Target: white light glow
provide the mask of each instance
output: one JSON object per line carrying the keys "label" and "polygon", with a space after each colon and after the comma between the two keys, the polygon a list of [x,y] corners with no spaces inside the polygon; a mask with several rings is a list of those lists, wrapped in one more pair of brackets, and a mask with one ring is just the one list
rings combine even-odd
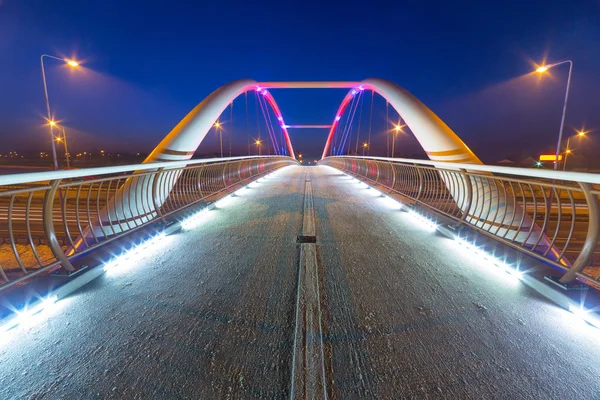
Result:
{"label": "white light glow", "polygon": [[148,255],[153,250],[155,250],[160,247],[158,245],[165,242],[166,235],[163,231],[155,236],[145,241],[138,245],[135,245],[124,253],[105,263],[103,268],[106,273],[110,275],[114,275],[125,272],[130,269],[130,267],[142,258]]}
{"label": "white light glow", "polygon": [[363,182],[359,180],[355,179],[352,181],[351,182],[357,186],[355,187],[362,189],[366,189],[370,187],[370,186]]}
{"label": "white light glow", "polygon": [[495,257],[491,254],[483,250],[474,244],[455,236],[455,241],[462,249],[466,250],[467,254],[471,257],[475,256],[478,262],[484,265],[493,267],[493,270],[501,271],[503,276],[509,277],[516,282],[523,278],[523,272],[501,260]]}
{"label": "white light glow", "polygon": [[384,206],[389,209],[398,211],[402,209],[402,203],[388,196],[384,195],[382,195],[379,200],[382,204]]}
{"label": "white light glow", "polygon": [[244,196],[249,194],[253,191],[251,189],[248,185],[241,188],[234,192],[235,195],[238,196]]}
{"label": "white light glow", "polygon": [[204,209],[187,218],[181,223],[182,229],[187,230],[191,230],[202,224],[212,218],[215,213],[210,210]]}
{"label": "white light glow", "polygon": [[570,303],[569,307],[569,311],[579,319],[588,323],[597,328],[600,328],[600,319],[597,314],[589,310],[584,309],[583,306],[578,306]]}
{"label": "white light glow", "polygon": [[226,207],[235,201],[235,196],[231,195],[228,195],[220,199],[215,203],[215,207],[220,208],[224,208]]}
{"label": "white light glow", "polygon": [[46,320],[56,308],[57,296],[50,296],[45,298],[30,306],[26,305],[22,310],[15,310],[16,316],[0,327],[0,332],[6,332],[10,330],[14,330],[17,328],[22,328],[26,329],[39,324]]}
{"label": "white light glow", "polygon": [[434,232],[437,230],[438,226],[436,222],[412,210],[409,210],[408,213],[414,219],[419,222],[420,222],[421,226],[427,230],[427,231]]}
{"label": "white light glow", "polygon": [[365,191],[366,194],[371,197],[381,197],[382,195],[382,193],[376,189],[372,187],[367,185],[367,187]]}
{"label": "white light glow", "polygon": [[264,184],[264,181],[260,180],[253,182],[248,185],[247,187],[252,189],[255,188],[260,187],[263,182]]}

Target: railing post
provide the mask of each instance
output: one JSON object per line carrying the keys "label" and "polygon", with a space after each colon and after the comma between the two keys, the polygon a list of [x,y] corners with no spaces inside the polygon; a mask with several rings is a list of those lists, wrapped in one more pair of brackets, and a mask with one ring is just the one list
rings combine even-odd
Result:
{"label": "railing post", "polygon": [[461,218],[455,226],[458,227],[462,225],[466,220],[469,214],[471,207],[473,198],[473,194],[472,185],[470,177],[465,169],[461,168],[460,170],[462,178],[460,182],[464,182],[463,188],[458,189],[463,189],[466,193],[466,202],[462,208],[460,204],[458,208],[461,208],[462,214]]}
{"label": "railing post", "polygon": [[575,280],[578,272],[579,274],[590,262],[599,239],[600,235],[600,208],[598,199],[595,194],[590,192],[594,189],[592,185],[588,183],[578,182],[579,185],[583,191],[588,207],[588,216],[589,220],[588,225],[588,230],[583,247],[577,258],[571,267],[567,272],[560,280],[561,283],[569,283]]}
{"label": "railing post", "polygon": [[[58,190],[61,179],[51,181],[51,187],[46,191],[44,199],[43,210],[43,217],[44,231],[49,243],[49,247],[56,258],[61,264],[64,269],[69,272],[75,271],[75,269],[68,258],[64,253],[57,239],[53,219],[53,211],[54,199]],[[61,199],[61,207],[63,206]]]}
{"label": "railing post", "polygon": [[226,170],[229,164],[227,163],[225,163],[220,165],[224,166],[223,167],[222,176],[223,188],[227,190],[228,192],[230,191],[227,184],[225,176]]}
{"label": "railing post", "polygon": [[413,164],[413,166],[417,169],[417,173],[419,178],[419,189],[417,195],[415,199],[417,202],[419,201],[422,194],[424,185],[424,181],[423,174],[421,169],[417,164]]}
{"label": "railing post", "polygon": [[159,168],[154,176],[154,178],[152,186],[152,198],[155,210],[157,214],[160,218],[162,222],[166,224],[166,221],[161,211],[160,212],[160,208],[157,196],[157,188],[159,184],[159,182],[163,175],[162,172],[165,168]]}
{"label": "railing post", "polygon": [[392,173],[392,183],[389,189],[388,193],[394,190],[396,178],[396,171],[393,163],[391,162],[389,162]]}

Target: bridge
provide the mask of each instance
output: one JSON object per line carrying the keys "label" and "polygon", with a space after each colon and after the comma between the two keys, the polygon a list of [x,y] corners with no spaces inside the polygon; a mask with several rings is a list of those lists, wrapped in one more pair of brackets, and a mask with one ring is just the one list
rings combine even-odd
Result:
{"label": "bridge", "polygon": [[[142,164],[0,176],[0,231],[3,237],[0,255],[0,334],[0,398],[493,398],[594,398],[600,393],[598,331],[600,326],[599,175],[484,165],[460,138],[416,97],[391,82],[371,78],[362,82],[234,82],[216,90],[197,106],[164,139]],[[302,165],[297,158],[287,126],[272,91],[307,88],[349,90],[328,126],[323,155],[316,166]],[[264,117],[267,137],[274,154],[191,160],[195,151],[237,97],[253,93]],[[360,127],[354,140],[352,125],[366,93],[379,94],[398,113],[431,160],[395,158],[393,137],[386,137],[392,157],[359,156]]]}

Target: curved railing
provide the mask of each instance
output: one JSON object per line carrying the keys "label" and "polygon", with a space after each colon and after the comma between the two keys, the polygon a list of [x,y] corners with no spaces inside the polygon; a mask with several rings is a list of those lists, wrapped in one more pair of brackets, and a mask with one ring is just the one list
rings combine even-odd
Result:
{"label": "curved railing", "polygon": [[331,166],[365,181],[373,182],[403,197],[406,202],[420,205],[454,220],[455,226],[466,225],[490,237],[552,265],[565,273],[561,280],[565,284],[577,278],[600,286],[600,209],[599,205],[600,187],[600,174],[562,172],[534,169],[451,163],[421,160],[342,156],[324,158],[318,164]]}
{"label": "curved railing", "polygon": [[194,204],[209,201],[228,191],[284,166],[298,164],[291,157],[265,156],[198,160],[83,169],[78,170],[19,174],[0,176],[0,236],[3,241],[0,245],[0,291],[39,274],[61,267],[68,271],[74,271],[72,260],[93,250],[157,221],[167,223],[172,215]]}

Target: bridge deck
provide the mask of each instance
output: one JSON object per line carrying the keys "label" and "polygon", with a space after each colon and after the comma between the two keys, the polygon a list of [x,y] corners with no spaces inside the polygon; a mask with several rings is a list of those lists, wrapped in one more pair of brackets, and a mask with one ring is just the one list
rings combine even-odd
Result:
{"label": "bridge deck", "polygon": [[386,202],[328,167],[289,167],[236,197],[227,208],[213,210],[205,223],[194,230],[167,237],[162,247],[149,254],[125,274],[100,278],[62,303],[62,309],[46,322],[0,346],[0,398],[284,398],[290,396],[300,250],[295,238],[302,233],[305,180],[312,181],[316,217],[319,281],[323,331],[324,366],[329,397],[338,399],[419,397],[486,398],[593,398],[600,393],[600,352],[595,330],[568,321],[570,314],[553,306],[526,287],[477,265],[448,239],[422,229],[409,215],[386,206]]}

